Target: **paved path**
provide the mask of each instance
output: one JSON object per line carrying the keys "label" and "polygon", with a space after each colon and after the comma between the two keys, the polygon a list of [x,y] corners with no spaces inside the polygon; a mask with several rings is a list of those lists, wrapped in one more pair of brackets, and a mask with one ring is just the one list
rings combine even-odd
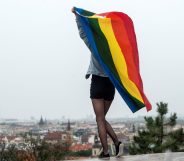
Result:
{"label": "paved path", "polygon": [[[184,153],[180,153],[182,152],[178,153],[169,153],[153,154],[142,155],[128,156],[124,156],[120,158],[110,157],[112,158],[108,161],[184,161]],[[95,158],[93,159],[85,159],[81,161],[102,161],[102,160]]]}

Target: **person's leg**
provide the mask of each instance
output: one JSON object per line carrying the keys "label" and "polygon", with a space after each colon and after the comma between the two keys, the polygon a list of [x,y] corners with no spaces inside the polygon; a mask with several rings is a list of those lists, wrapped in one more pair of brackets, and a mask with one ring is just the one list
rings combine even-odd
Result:
{"label": "person's leg", "polygon": [[[106,120],[105,119],[106,125],[105,123],[106,127],[106,130],[108,134],[111,138],[113,141],[116,147],[118,145],[119,141],[116,134],[115,133],[109,122]],[[113,101],[109,101],[105,100],[104,102],[105,114],[106,115],[109,109],[112,102]]]}
{"label": "person's leg", "polygon": [[104,99],[91,99],[92,101],[93,106],[96,117],[96,119],[98,130],[99,135],[101,143],[103,148],[103,151],[106,155],[108,152],[107,136],[106,125],[105,119],[104,106]]}

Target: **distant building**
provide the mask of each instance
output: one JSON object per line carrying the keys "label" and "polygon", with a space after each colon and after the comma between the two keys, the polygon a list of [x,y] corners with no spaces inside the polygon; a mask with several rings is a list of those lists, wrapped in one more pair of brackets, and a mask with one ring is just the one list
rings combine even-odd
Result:
{"label": "distant building", "polygon": [[94,138],[94,143],[92,149],[92,157],[95,157],[99,155],[101,147],[100,140],[99,142],[98,137],[96,134]]}
{"label": "distant building", "polygon": [[72,143],[72,139],[70,134],[66,132],[56,131],[52,132],[48,132],[44,138],[45,141],[52,144],[59,143],[67,143],[69,145]]}
{"label": "distant building", "polygon": [[78,137],[82,136],[87,134],[87,130],[85,129],[78,129],[78,130],[74,132],[74,135]]}
{"label": "distant building", "polygon": [[81,143],[83,143],[84,144],[89,142],[88,139],[89,139],[89,135],[82,135],[81,138]]}
{"label": "distant building", "polygon": [[71,131],[71,129],[70,120],[68,120],[67,128],[66,129],[67,131]]}
{"label": "distant building", "polygon": [[45,121],[43,120],[42,115],[38,124],[40,128],[41,127],[42,127],[46,125],[46,118]]}

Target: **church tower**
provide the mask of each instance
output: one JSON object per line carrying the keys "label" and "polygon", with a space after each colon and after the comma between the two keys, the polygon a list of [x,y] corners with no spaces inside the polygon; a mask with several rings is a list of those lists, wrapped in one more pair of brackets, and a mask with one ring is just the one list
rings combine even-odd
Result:
{"label": "church tower", "polygon": [[40,127],[43,127],[45,124],[44,119],[43,121],[42,115],[39,122],[40,123],[38,123]]}
{"label": "church tower", "polygon": [[67,126],[66,130],[69,131],[71,130],[70,120],[68,120]]}

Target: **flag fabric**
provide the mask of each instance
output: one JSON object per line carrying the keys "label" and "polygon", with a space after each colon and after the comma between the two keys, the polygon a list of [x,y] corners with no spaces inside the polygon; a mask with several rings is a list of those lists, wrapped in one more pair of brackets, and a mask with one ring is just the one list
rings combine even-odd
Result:
{"label": "flag fabric", "polygon": [[86,35],[91,47],[91,52],[100,64],[119,93],[133,113],[146,106],[147,111],[151,110],[152,107],[144,93],[142,80],[140,75],[138,50],[135,32],[133,23],[131,19],[127,14],[120,12],[110,12],[98,14],[93,13],[86,10],[74,7],[75,13],[79,20],[83,31]]}

